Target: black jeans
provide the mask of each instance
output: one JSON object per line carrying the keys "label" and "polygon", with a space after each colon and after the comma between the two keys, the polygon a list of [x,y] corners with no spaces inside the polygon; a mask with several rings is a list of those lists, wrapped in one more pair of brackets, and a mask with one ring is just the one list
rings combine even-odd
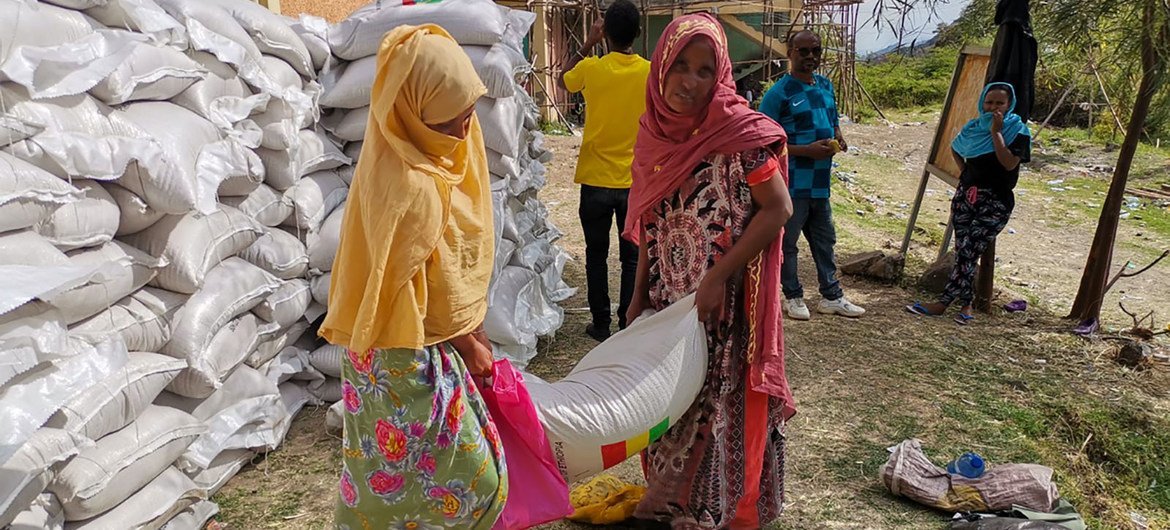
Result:
{"label": "black jeans", "polygon": [[609,283],[608,260],[610,252],[610,237],[615,216],[619,235],[619,257],[621,265],[621,279],[618,315],[619,329],[626,326],[626,312],[631,300],[637,271],[638,249],[636,245],[620,237],[625,221],[629,190],[604,188],[582,185],[580,198],[579,213],[586,244],[586,267],[588,302],[595,327],[608,328],[612,322],[611,304],[609,294]]}

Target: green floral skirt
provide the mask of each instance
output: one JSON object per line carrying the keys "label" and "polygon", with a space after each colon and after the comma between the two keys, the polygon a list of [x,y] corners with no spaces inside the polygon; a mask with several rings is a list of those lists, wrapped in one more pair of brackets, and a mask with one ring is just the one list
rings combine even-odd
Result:
{"label": "green floral skirt", "polygon": [[498,435],[476,387],[457,352],[450,345],[442,344],[416,351],[404,349],[372,350],[362,353],[348,351],[348,362],[343,362],[344,440],[335,527],[348,530],[417,529],[491,529],[503,508],[507,495],[507,473]]}

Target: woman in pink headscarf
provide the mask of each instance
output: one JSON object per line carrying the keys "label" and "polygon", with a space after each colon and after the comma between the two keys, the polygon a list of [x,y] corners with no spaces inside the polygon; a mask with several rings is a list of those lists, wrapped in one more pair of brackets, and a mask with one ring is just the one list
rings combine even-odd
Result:
{"label": "woman in pink headscarf", "polygon": [[640,244],[640,258],[634,296],[628,315],[630,322],[646,308],[661,309],[694,292],[699,316],[708,328],[709,360],[705,385],[689,411],[642,455],[649,488],[635,514],[637,518],[677,529],[755,529],[778,517],[783,505],[784,423],[795,411],[784,371],[780,294],[781,230],[793,210],[787,191],[786,135],[779,125],[755,111],[736,93],[725,34],[715,18],[705,13],[676,18],[666,29],[654,52],[647,88],[647,109],[641,120],[633,165],[633,184],[624,236]]}

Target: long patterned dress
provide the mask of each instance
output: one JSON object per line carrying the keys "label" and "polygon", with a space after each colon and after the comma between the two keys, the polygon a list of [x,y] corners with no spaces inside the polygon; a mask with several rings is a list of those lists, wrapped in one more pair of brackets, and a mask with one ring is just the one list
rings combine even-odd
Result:
{"label": "long patterned dress", "polygon": [[364,353],[348,351],[348,361],[343,363],[343,398],[345,411],[342,472],[335,521],[335,528],[349,530],[415,529],[420,530],[458,529],[489,530],[502,511],[507,495],[507,474],[499,437],[475,385],[454,348],[444,344],[417,350],[371,350]]}
{"label": "long patterned dress", "polygon": [[[674,529],[712,529],[757,527],[780,516],[784,497],[784,468],[783,401],[748,389],[747,349],[749,332],[741,276],[729,280],[725,301],[725,317],[717,333],[708,334],[709,356],[706,382],[694,404],[661,439],[649,446],[643,458],[649,488],[635,515],[639,518],[670,522]],[[768,149],[757,149],[734,155],[708,156],[681,188],[643,215],[649,261],[650,296],[653,307],[659,310],[697,290],[705,273],[733,247],[754,214],[749,182],[773,155]]]}

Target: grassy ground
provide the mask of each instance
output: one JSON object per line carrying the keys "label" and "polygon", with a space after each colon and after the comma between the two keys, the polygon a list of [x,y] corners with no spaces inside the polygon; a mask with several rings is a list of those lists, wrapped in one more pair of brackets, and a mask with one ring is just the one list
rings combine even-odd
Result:
{"label": "grassy ground", "polygon": [[[1080,132],[1048,130],[1042,135],[1033,166],[1022,176],[1017,211],[999,243],[998,284],[1006,289],[1004,300],[1024,296],[1034,303],[1027,313],[982,315],[976,324],[962,329],[947,319],[921,319],[905,314],[901,306],[924,295],[913,290],[913,279],[933,258],[942,235],[949,195],[945,185],[932,181],[903,281],[895,286],[845,278],[848,295],[870,311],[861,321],[817,317],[808,322],[786,322],[789,374],[800,412],[790,424],[786,513],[774,529],[868,528],[889,529],[942,529],[950,516],[889,495],[877,476],[888,447],[910,436],[922,439],[928,455],[941,464],[964,450],[977,450],[993,463],[1028,462],[1054,467],[1058,487],[1096,529],[1109,529],[1170,528],[1170,371],[1163,367],[1140,372],[1121,367],[1111,359],[1113,341],[1076,339],[1067,333],[1071,323],[1058,318],[1071,302],[1109,176],[1107,172],[1078,169],[1111,164],[1112,156]],[[898,245],[937,116],[927,109],[892,117],[896,125],[850,125],[845,128],[853,150],[838,159],[843,177],[834,184],[840,255]],[[326,528],[330,522],[338,460],[338,440],[324,433],[323,409],[300,415],[283,447],[238,475],[215,499],[223,508],[218,520],[231,528]],[[583,287],[583,243],[576,221],[577,192],[571,181],[579,138],[550,138],[558,158],[550,166],[549,186],[542,194],[554,220],[567,234],[562,243],[578,259],[567,266],[568,283]],[[566,302],[567,322],[557,336],[544,340],[530,370],[551,381],[563,376],[593,344],[583,334],[586,318],[584,292]],[[1106,301],[1105,322],[1113,330],[1129,322],[1115,307],[1122,300],[1135,309],[1158,311],[1160,326],[1170,317],[1170,265],[1119,283]],[[1170,245],[1170,229],[1165,208],[1143,202],[1122,222],[1116,259],[1142,261]],[[1165,182],[1169,152],[1142,148],[1137,179],[1147,185]],[[627,462],[613,471],[628,481],[639,481],[636,466]],[[574,530],[586,527],[561,521],[548,529]],[[801,270],[806,286],[815,285],[809,265]]]}

